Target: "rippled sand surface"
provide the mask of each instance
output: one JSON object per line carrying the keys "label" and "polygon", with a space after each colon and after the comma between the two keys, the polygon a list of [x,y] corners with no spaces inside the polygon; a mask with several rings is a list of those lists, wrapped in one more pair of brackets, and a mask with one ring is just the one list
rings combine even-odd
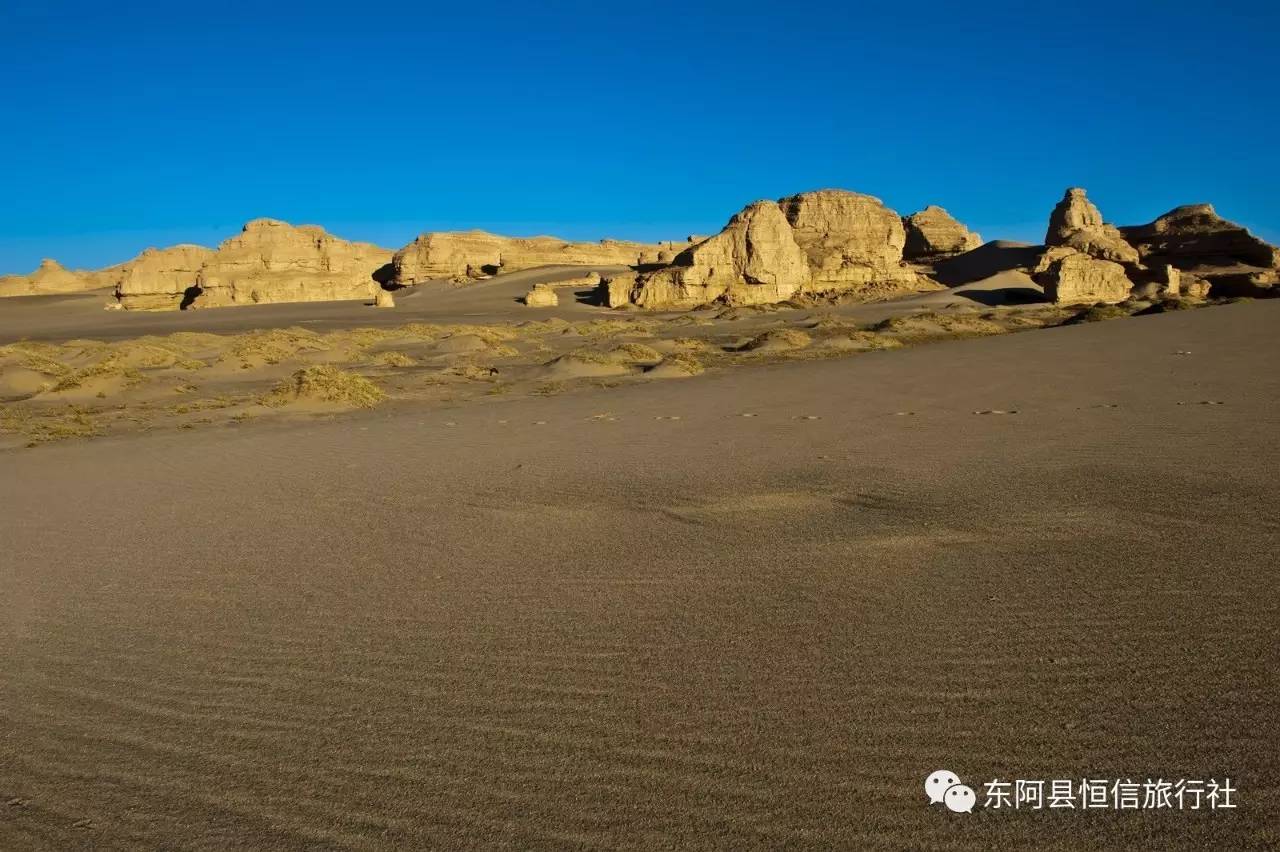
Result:
{"label": "rippled sand surface", "polygon": [[[0,848],[326,849],[389,848],[1273,848],[1280,840],[1280,760],[1275,746],[1280,594],[1277,590],[1280,303],[1256,303],[749,370],[594,393],[469,404],[450,410],[359,413],[324,422],[115,438],[0,455]],[[923,777],[942,766],[969,778],[1232,777],[1240,806],[1231,812],[941,812],[924,804]]]}

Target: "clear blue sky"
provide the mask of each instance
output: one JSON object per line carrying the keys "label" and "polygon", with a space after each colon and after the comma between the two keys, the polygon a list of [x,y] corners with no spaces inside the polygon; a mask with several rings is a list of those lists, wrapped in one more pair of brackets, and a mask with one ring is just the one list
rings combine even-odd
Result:
{"label": "clear blue sky", "polygon": [[1280,5],[1275,2],[1138,2],[856,3],[700,2],[467,3],[66,3],[55,0],[0,0],[0,272],[30,270],[46,255],[80,267],[126,260],[147,245],[220,241],[252,217],[272,216],[397,248],[422,230],[481,227],[506,233],[653,239],[716,231],[734,211],[755,199],[832,186],[877,194],[902,214],[938,202],[989,238],[1040,239],[1050,209],[1067,185],[1084,185],[1110,221],[1145,222],[1177,204],[1205,201],[1272,240],[1280,239],[1280,63]]}

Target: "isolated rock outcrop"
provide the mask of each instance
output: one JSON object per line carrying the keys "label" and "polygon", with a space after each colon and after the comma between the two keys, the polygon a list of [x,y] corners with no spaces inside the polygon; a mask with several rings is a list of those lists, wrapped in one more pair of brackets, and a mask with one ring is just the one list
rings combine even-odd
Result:
{"label": "isolated rock outcrop", "polygon": [[670,266],[647,274],[638,279],[629,299],[642,307],[689,308],[721,299],[731,304],[757,304],[784,301],[811,283],[812,277],[805,253],[797,243],[790,225],[780,206],[773,201],[758,201],[735,215],[719,234],[687,249],[676,256]]}
{"label": "isolated rock outcrop", "polygon": [[679,249],[674,243],[649,244],[605,239],[597,243],[569,242],[553,237],[511,238],[476,230],[465,232],[426,232],[393,255],[394,283],[403,286],[425,281],[443,279],[464,280],[541,266],[564,265],[631,266],[657,262],[662,253],[672,254]]}
{"label": "isolated rock outcrop", "polygon": [[1045,246],[1066,246],[1096,258],[1124,264],[1135,264],[1139,262],[1139,254],[1124,238],[1118,228],[1104,222],[1100,211],[1087,197],[1084,188],[1069,188],[1051,214],[1045,240]]}
{"label": "isolated rock outcrop", "polygon": [[1043,286],[1046,297],[1054,303],[1065,305],[1078,304],[1119,303],[1129,298],[1133,285],[1123,265],[1094,257],[1069,247],[1051,248],[1043,257],[1034,275],[1035,281]]}
{"label": "isolated rock outcrop", "polygon": [[1211,204],[1193,204],[1175,208],[1147,225],[1124,227],[1122,232],[1127,240],[1134,245],[1144,262],[1153,265],[1168,263],[1183,269],[1211,266],[1225,267],[1239,265],[1261,268],[1280,268],[1280,250],[1257,237],[1243,227],[1220,217]]}
{"label": "isolated rock outcrop", "polygon": [[849,291],[859,292],[909,290],[923,286],[919,275],[901,262],[905,233],[901,218],[874,197],[840,190],[822,190],[771,201],[757,201],[735,215],[719,234],[694,245],[677,255],[669,266],[640,274],[622,301],[623,278],[616,278],[601,290],[606,302],[614,306],[629,303],[652,308],[688,308],[715,301],[738,305],[781,302],[801,293]]}
{"label": "isolated rock outcrop", "polygon": [[52,259],[44,259],[36,270],[27,275],[12,275],[0,276],[0,296],[17,296],[73,293],[96,289],[105,285],[98,273],[75,270],[68,270]]}
{"label": "isolated rock outcrop", "polygon": [[554,288],[545,284],[538,284],[533,287],[525,296],[523,300],[525,305],[531,307],[556,307],[560,303],[556,292]]}
{"label": "isolated rock outcrop", "polygon": [[793,230],[795,240],[805,253],[812,272],[812,289],[817,290],[848,290],[888,282],[908,284],[916,279],[915,273],[902,265],[905,231],[900,216],[873,196],[841,190],[822,190],[800,194],[779,200],[779,204]]}
{"label": "isolated rock outcrop", "polygon": [[199,292],[195,303],[201,307],[283,302],[359,299],[368,299],[377,285],[373,275],[390,261],[392,252],[367,243],[349,242],[330,235],[318,226],[294,226],[274,219],[257,219],[245,225],[241,234],[223,242],[204,264],[197,277]]}
{"label": "isolated rock outcrop", "polygon": [[983,244],[980,235],[971,231],[955,219],[944,209],[935,205],[931,205],[903,219],[905,233],[904,258],[908,260],[926,259],[952,255],[976,249]]}
{"label": "isolated rock outcrop", "polygon": [[215,253],[206,247],[191,245],[180,245],[163,249],[149,248],[134,259],[116,268],[113,277],[116,296],[122,306],[132,310],[173,310],[195,298],[199,272],[207,260]]}

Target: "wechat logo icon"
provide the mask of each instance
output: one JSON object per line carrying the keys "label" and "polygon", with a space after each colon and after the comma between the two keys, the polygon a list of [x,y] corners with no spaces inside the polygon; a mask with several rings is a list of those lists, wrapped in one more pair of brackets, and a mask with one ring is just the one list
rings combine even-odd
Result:
{"label": "wechat logo icon", "polygon": [[959,777],[949,770],[936,770],[926,778],[924,786],[930,804],[944,804],[949,811],[956,813],[971,813],[976,803],[976,795],[971,788],[961,783]]}

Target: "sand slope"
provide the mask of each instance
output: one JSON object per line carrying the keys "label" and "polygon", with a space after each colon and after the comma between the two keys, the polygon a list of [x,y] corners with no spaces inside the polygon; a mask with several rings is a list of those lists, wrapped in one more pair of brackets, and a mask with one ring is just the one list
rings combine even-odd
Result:
{"label": "sand slope", "polygon": [[[1280,841],[1280,760],[1274,747],[1280,617],[1276,573],[1280,302],[1231,306],[712,375],[549,399],[529,398],[426,412],[372,410],[330,422],[100,440],[0,455],[0,633],[0,824],[0,848],[797,848],[1268,848]],[[1231,813],[941,813],[924,805],[921,780],[942,765],[968,778],[1180,776],[1238,778],[1241,808]]]}

